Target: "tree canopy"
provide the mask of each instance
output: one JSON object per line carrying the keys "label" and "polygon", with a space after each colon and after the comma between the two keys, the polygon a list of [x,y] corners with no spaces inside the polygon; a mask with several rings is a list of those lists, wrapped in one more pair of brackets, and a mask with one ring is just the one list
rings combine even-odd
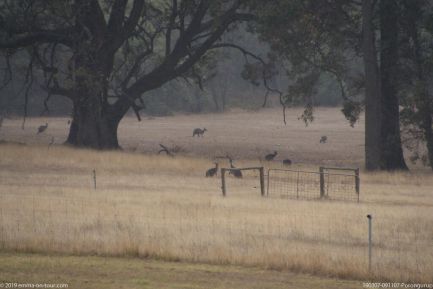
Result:
{"label": "tree canopy", "polygon": [[34,69],[42,70],[45,76],[44,88],[48,93],[48,98],[54,95],[62,95],[73,101],[73,118],[68,139],[69,144],[99,148],[118,148],[117,133],[118,123],[131,107],[140,119],[139,112],[145,106],[141,98],[143,93],[154,89],[171,80],[181,77],[191,77],[201,81],[200,68],[211,62],[212,50],[234,44],[221,42],[221,36],[241,22],[253,20],[254,16],[246,11],[245,1],[188,1],[100,0],[49,1],[35,0],[2,1],[0,3],[1,12],[0,47],[8,62],[19,51],[23,49],[28,53],[28,78],[32,77]]}
{"label": "tree canopy", "polygon": [[[33,82],[33,72],[38,71],[44,75],[43,88],[47,93],[47,101],[51,96],[60,95],[70,99],[73,105],[73,117],[67,142],[74,145],[103,149],[118,148],[117,128],[120,121],[131,107],[140,120],[140,110],[144,108],[143,94],[153,90],[174,79],[192,79],[201,87],[204,80],[212,75],[209,71],[216,67],[215,54],[218,48],[235,49],[252,61],[245,64],[242,76],[255,85],[260,80],[268,91],[277,93],[283,107],[304,101],[305,110],[301,118],[307,123],[313,120],[314,96],[317,84],[323,76],[334,79],[340,89],[343,102],[342,111],[353,127],[359,117],[361,110],[365,108],[366,124],[366,168],[371,169],[407,169],[402,148],[404,144],[418,154],[420,143],[427,143],[427,157],[423,158],[433,167],[433,104],[429,82],[431,75],[431,49],[428,44],[432,37],[432,3],[428,0],[266,0],[156,0],[152,1],[136,0],[0,0],[0,49],[6,64],[5,83],[12,79],[11,60],[18,55],[27,55],[27,68],[25,74],[28,92]],[[255,34],[270,46],[267,61],[234,41],[229,41],[223,36],[240,27]],[[283,94],[270,85],[270,79],[277,74],[276,64],[284,66],[288,82],[287,92]],[[218,108],[218,100],[213,98]],[[400,135],[403,126],[404,136]]]}

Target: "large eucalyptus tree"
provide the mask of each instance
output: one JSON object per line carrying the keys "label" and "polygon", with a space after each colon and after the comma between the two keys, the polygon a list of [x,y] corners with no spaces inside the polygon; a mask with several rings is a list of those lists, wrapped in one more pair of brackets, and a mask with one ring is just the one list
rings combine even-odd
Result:
{"label": "large eucalyptus tree", "polygon": [[[202,0],[28,0],[0,0],[0,48],[8,68],[14,56],[26,54],[28,61],[27,79],[30,86],[33,73],[36,69],[43,72],[45,80],[42,85],[49,96],[65,96],[73,102],[73,117],[67,141],[69,144],[100,149],[112,149],[118,147],[117,129],[119,123],[131,107],[140,119],[139,112],[144,106],[141,96],[146,92],[154,89],[175,78],[188,76],[200,78],[199,66],[209,60],[210,51],[228,45],[221,42],[221,36],[239,23],[250,20],[254,17],[246,12],[243,0],[226,0],[220,1]],[[11,79],[9,68],[6,78]]]}
{"label": "large eucalyptus tree", "polygon": [[[361,108],[365,108],[365,158],[366,168],[370,170],[383,169],[388,170],[407,169],[403,154],[400,129],[398,85],[400,81],[400,23],[398,19],[401,14],[400,0],[299,0],[295,1],[269,0],[263,9],[259,10],[259,22],[258,29],[264,39],[270,42],[281,58],[286,59],[286,67],[293,81],[289,88],[287,101],[291,102],[294,95],[306,99],[306,109],[302,117],[307,121],[314,120],[312,115],[314,86],[318,81],[321,74],[326,73],[332,75],[340,86],[343,100],[343,112],[352,125],[356,122],[361,112]],[[364,88],[364,96],[362,102],[359,96]],[[261,1],[255,0],[256,5],[261,5]]]}

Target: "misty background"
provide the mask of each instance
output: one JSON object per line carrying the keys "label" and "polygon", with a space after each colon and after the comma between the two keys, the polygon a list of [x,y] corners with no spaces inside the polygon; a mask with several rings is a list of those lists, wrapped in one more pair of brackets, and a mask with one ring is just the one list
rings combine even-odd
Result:
{"label": "misty background", "polygon": [[[161,87],[144,94],[143,98],[147,108],[142,112],[147,115],[156,116],[167,116],[177,112],[192,113],[221,112],[231,108],[239,108],[254,110],[261,108],[264,103],[266,90],[260,79],[253,83],[242,76],[246,62],[244,57],[240,51],[230,48],[222,48],[215,53],[213,63],[202,79],[202,89],[195,79],[176,79],[167,83]],[[22,116],[24,112],[25,94],[26,89],[25,85],[27,61],[26,51],[22,51],[10,64],[13,72],[13,78],[9,85],[0,90],[0,114],[7,116]],[[52,96],[47,101],[47,94],[40,86],[43,81],[43,75],[35,69],[35,78],[28,94],[27,116],[33,116],[50,115],[54,116],[69,115],[73,105],[67,98],[59,96]],[[323,73],[314,90],[313,100],[314,106],[338,106],[342,104],[341,94],[338,85],[334,79]],[[269,49],[268,44],[260,41],[255,34],[249,33],[243,28],[239,28],[225,36],[226,40],[235,41],[246,49],[254,52],[265,59]],[[278,73],[269,83],[270,87],[287,92],[290,81],[282,65],[277,65],[276,69]],[[280,106],[278,95],[270,94],[266,103],[266,107]],[[7,77],[5,70],[7,65],[2,58],[1,69],[1,79]],[[304,106],[303,101],[293,102],[294,106]],[[45,109],[44,100],[49,110]]]}

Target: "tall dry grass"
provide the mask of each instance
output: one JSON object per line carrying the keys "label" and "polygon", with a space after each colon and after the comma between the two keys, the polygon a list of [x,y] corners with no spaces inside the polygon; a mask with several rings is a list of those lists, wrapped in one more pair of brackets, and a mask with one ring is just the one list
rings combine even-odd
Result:
{"label": "tall dry grass", "polygon": [[[69,254],[90,254],[151,257],[202,262],[254,265],[277,269],[285,269],[350,278],[402,281],[433,282],[433,179],[430,173],[395,173],[361,174],[361,202],[296,201],[274,197],[264,198],[260,196],[257,176],[251,173],[241,180],[228,178],[228,197],[221,197],[219,178],[204,178],[204,171],[212,165],[209,159],[145,155],[117,152],[99,152],[58,147],[35,147],[0,145],[0,249],[5,250],[32,252],[59,252]],[[367,244],[367,214],[373,214],[373,271],[368,273]],[[97,175],[97,190],[93,189],[93,168]],[[257,165],[256,161],[240,161],[238,165]]]}

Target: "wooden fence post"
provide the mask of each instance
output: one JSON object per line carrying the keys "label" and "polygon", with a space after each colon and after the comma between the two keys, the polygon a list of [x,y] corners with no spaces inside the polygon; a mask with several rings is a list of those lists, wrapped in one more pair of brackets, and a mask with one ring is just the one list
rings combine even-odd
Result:
{"label": "wooden fence post", "polygon": [[222,194],[225,198],[226,194],[226,189],[225,174],[226,170],[225,168],[221,168],[221,176],[222,184],[221,188],[222,190]]}
{"label": "wooden fence post", "polygon": [[94,168],[93,172],[93,176],[94,186],[95,191],[96,189],[96,171]]}
{"label": "wooden fence post", "polygon": [[268,169],[267,178],[267,188],[266,195],[269,196],[270,180],[270,171],[272,170]]}
{"label": "wooden fence post", "polygon": [[358,168],[356,169],[355,170],[355,186],[356,192],[358,196],[358,201],[359,203],[360,187],[360,181],[359,172],[359,168]]}
{"label": "wooden fence post", "polygon": [[262,167],[259,168],[260,176],[260,180],[261,194],[262,198],[265,194],[265,190],[264,177],[264,168]]}
{"label": "wooden fence post", "polygon": [[320,198],[323,198],[325,194],[325,184],[324,171],[324,167],[320,167],[319,169],[320,175]]}

